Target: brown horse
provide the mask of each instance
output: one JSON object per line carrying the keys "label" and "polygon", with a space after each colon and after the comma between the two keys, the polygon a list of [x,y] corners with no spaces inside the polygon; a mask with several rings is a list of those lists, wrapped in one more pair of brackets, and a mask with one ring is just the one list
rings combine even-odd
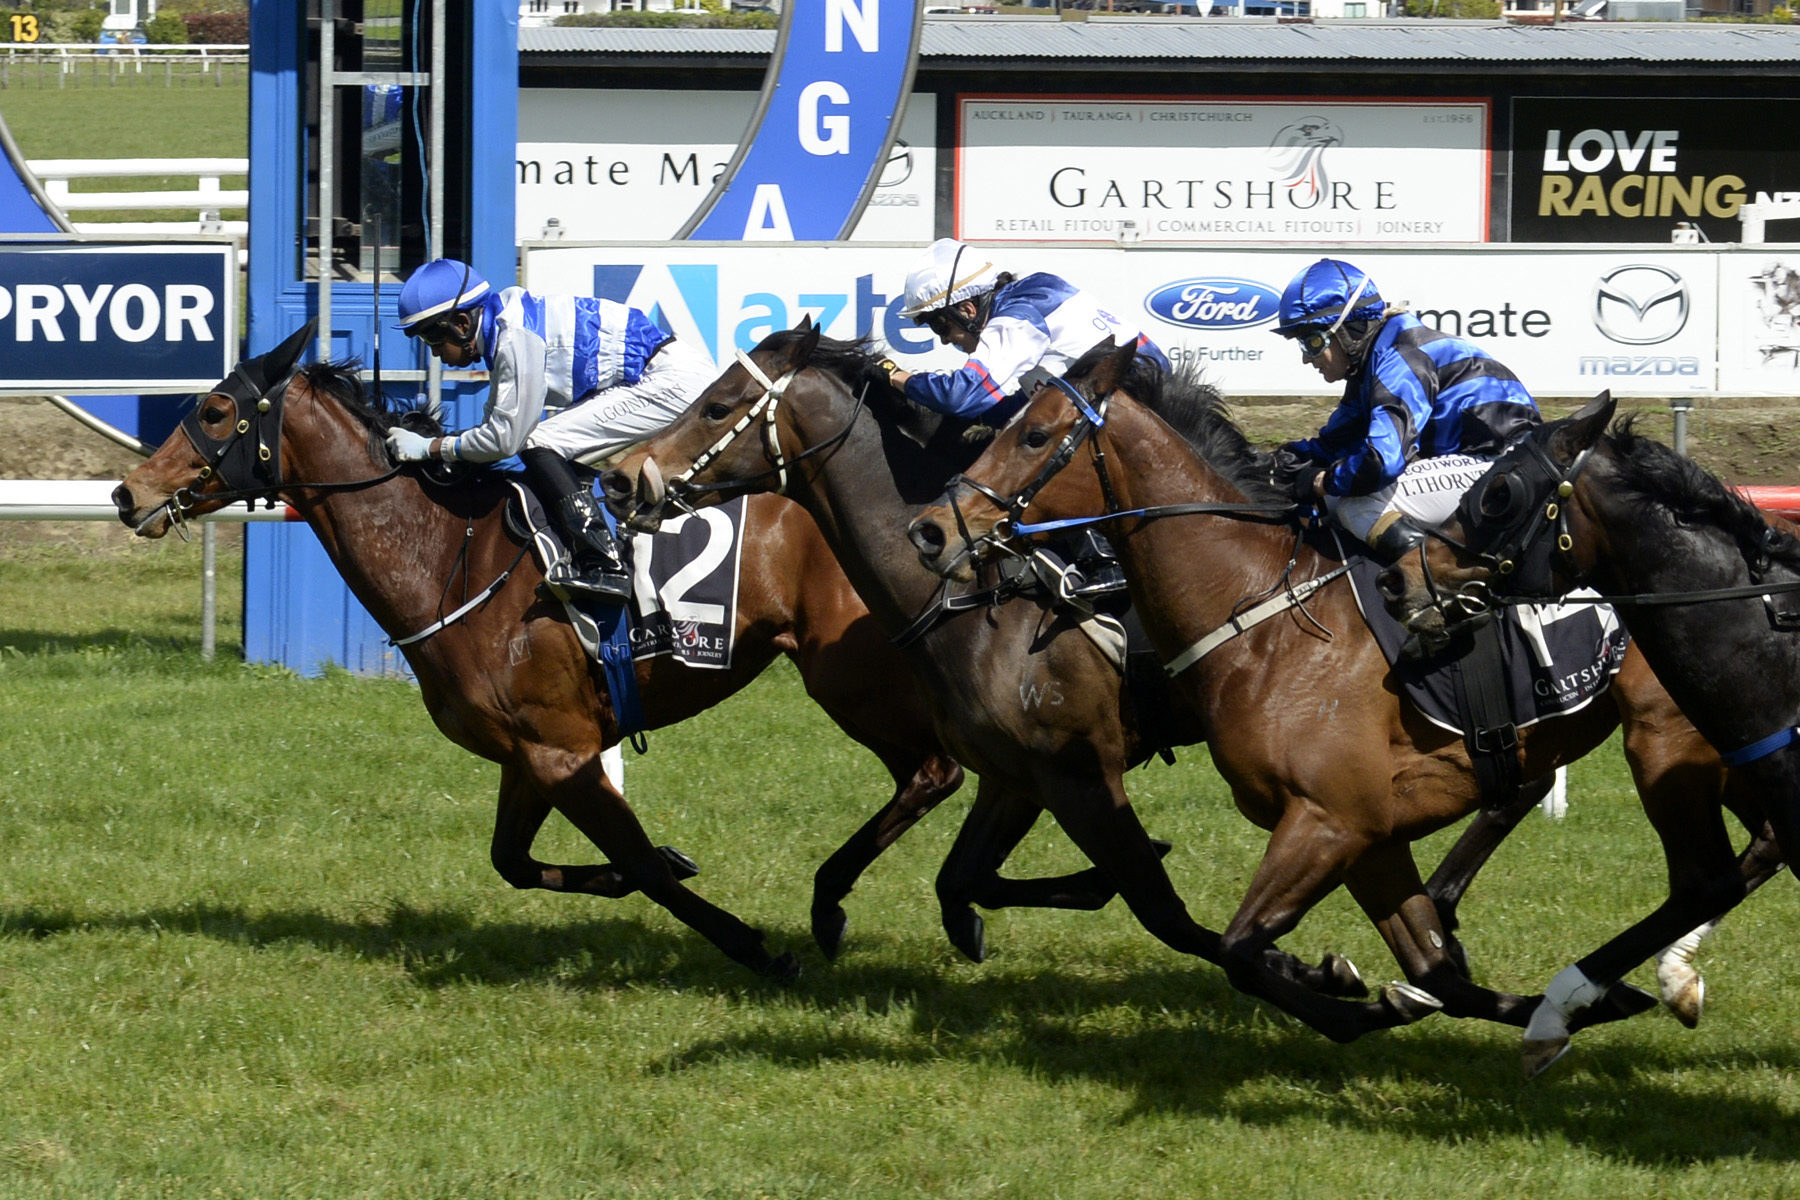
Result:
{"label": "brown horse", "polygon": [[[1247,895],[1223,937],[1229,961],[1255,961],[1339,883],[1347,886],[1412,981],[1443,1001],[1446,1012],[1524,1025],[1538,1000],[1477,988],[1447,953],[1439,917],[1419,879],[1409,844],[1478,808],[1480,791],[1463,740],[1427,722],[1401,695],[1345,581],[1310,588],[1330,566],[1299,540],[1292,525],[1246,509],[1277,504],[1266,462],[1215,407],[1202,415],[1208,457],[1119,387],[1133,351],[1129,346],[1068,377],[1077,393],[1046,386],[940,503],[917,517],[910,533],[924,561],[951,576],[966,573],[971,559],[999,551],[1027,501],[1039,521],[1106,513],[1138,610],[1174,677],[1185,715],[1207,740],[1242,812],[1273,835]],[[1534,780],[1594,748],[1623,720],[1627,755],[1676,879],[1694,865],[1682,840],[1698,812],[1716,806],[1725,777],[1717,757],[1679,713],[1639,655],[1628,655],[1611,690],[1611,699],[1518,731],[1522,777]],[[1620,1016],[1642,1003],[1616,987],[1586,1015]],[[1208,516],[1143,513],[1163,506],[1198,504],[1237,510]],[[1274,596],[1260,624],[1247,610]],[[1195,653],[1203,638],[1217,642],[1211,652]]]}
{"label": "brown horse", "polygon": [[[1275,950],[1272,935],[1251,949],[1240,935],[1230,956],[1219,935],[1191,919],[1130,807],[1120,777],[1139,737],[1133,702],[1114,669],[1075,628],[1070,614],[1039,600],[1019,599],[937,623],[911,645],[945,745],[981,778],[976,806],[937,884],[947,926],[957,944],[978,952],[980,924],[968,905],[992,903],[956,881],[959,859],[998,865],[1044,808],[1091,859],[1111,874],[1134,914],[1154,935],[1178,950],[1230,966],[1232,981],[1340,1041],[1414,1020],[1435,1010],[1438,1001],[1408,985],[1389,986],[1377,1000],[1352,1004],[1335,955],[1312,969]],[[972,455],[957,425],[927,421],[891,387],[864,345],[830,341],[806,326],[772,335],[704,392],[680,419],[602,478],[610,504],[651,525],[666,508],[712,504],[737,494],[781,488],[812,512],[871,611],[889,631],[906,630],[942,594],[942,580],[923,568],[905,536],[906,523]],[[1486,818],[1460,844],[1440,890],[1457,896],[1508,825]],[[1435,794],[1467,780],[1468,764],[1443,748],[1411,782]],[[1444,959],[1456,949],[1433,912],[1434,943],[1420,925],[1419,939]],[[1469,810],[1467,788],[1431,827]],[[1190,721],[1182,741],[1210,738],[1213,727]],[[1393,912],[1383,918],[1395,937],[1412,935]],[[1588,719],[1596,738],[1611,726],[1609,717]],[[1284,725],[1281,741],[1315,744]],[[1430,729],[1408,727],[1408,736],[1430,738]],[[1316,821],[1297,812],[1296,831]],[[1530,1003],[1516,998],[1509,1012],[1524,1012]]]}
{"label": "brown horse", "polygon": [[[122,520],[146,537],[162,537],[173,523],[247,496],[278,497],[304,516],[356,596],[392,638],[426,631],[471,598],[479,603],[403,649],[433,720],[450,740],[502,767],[491,862],[512,886],[619,898],[639,889],[746,967],[783,979],[797,973],[795,956],[765,951],[762,934],[682,885],[695,870],[678,851],[654,847],[600,763],[601,751],[620,740],[611,699],[558,604],[538,598],[541,571],[500,519],[507,487],[494,475],[446,486],[418,467],[393,468],[381,437],[397,417],[369,407],[355,374],[338,365],[313,365],[287,378],[307,339],[305,329],[274,352],[239,366],[113,494]],[[940,751],[912,676],[865,611],[809,517],[793,504],[771,497],[752,501],[747,520],[756,537],[742,558],[734,658],[728,670],[694,670],[664,656],[636,665],[646,724],[654,729],[698,713],[743,688],[781,652],[795,660],[809,693],[845,731],[877,755],[897,783],[891,801],[820,868],[815,880],[812,927],[824,950],[835,955],[845,927],[841,902],[860,873],[881,851],[961,783],[962,769]],[[553,865],[530,857],[532,842],[552,808],[561,813],[612,861],[602,865]]]}
{"label": "brown horse", "polygon": [[[1624,424],[1607,435],[1614,404],[1607,394],[1566,419],[1544,425],[1507,451],[1470,491],[1458,514],[1431,542],[1382,574],[1381,588],[1420,652],[1445,649],[1472,621],[1485,620],[1500,603],[1544,598],[1586,584],[1622,598],[1617,610],[1643,652],[1709,742],[1729,752],[1735,785],[1726,797],[1740,821],[1757,830],[1767,818],[1788,861],[1800,850],[1800,753],[1792,731],[1800,714],[1800,649],[1790,592],[1800,584],[1800,548],[1793,525],[1769,519],[1698,466]],[[1740,877],[1723,818],[1716,806],[1697,817],[1685,836],[1688,869],[1672,876],[1671,896],[1656,910],[1557,976],[1527,1031],[1527,1061],[1541,1070],[1568,1047],[1567,1019],[1593,993],[1695,922],[1713,918],[1742,901],[1765,876]]]}

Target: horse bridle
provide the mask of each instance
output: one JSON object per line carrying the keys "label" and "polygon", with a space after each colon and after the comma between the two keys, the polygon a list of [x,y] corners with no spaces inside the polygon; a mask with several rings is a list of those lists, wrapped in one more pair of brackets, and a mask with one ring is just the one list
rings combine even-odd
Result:
{"label": "horse bridle", "polygon": [[[681,511],[694,512],[685,495],[703,490],[723,492],[745,490],[772,477],[776,479],[775,495],[786,495],[790,468],[841,443],[848,435],[866,401],[868,382],[859,393],[849,418],[836,434],[788,459],[781,448],[776,420],[779,407],[786,391],[806,364],[799,364],[773,380],[741,349],[735,351],[736,360],[762,389],[762,395],[752,403],[736,423],[683,470],[665,481],[665,498]],[[760,416],[763,420],[762,429],[765,452],[774,465],[768,470],[741,477],[713,482],[703,489],[692,484],[693,477],[716,461]]]}
{"label": "horse bridle", "polygon": [[[204,500],[227,505],[243,499],[253,508],[258,499],[275,508],[277,495],[286,487],[280,464],[280,442],[288,388],[301,368],[290,369],[275,386],[264,392],[240,364],[220,384],[198,400],[178,426],[203,462],[191,483],[177,489],[139,524],[139,530],[165,513],[180,535],[186,537],[186,520]],[[228,396],[237,405],[237,419],[228,437],[216,439],[205,431],[199,417],[209,397],[216,394]],[[380,483],[396,476],[402,468],[399,464],[385,473],[361,480],[303,485],[313,489],[348,490]],[[221,491],[202,491],[207,483],[216,478],[225,486]]]}
{"label": "horse bridle", "polygon": [[[1066,395],[1075,409],[1078,417],[1053,453],[1047,458],[1033,479],[1010,498],[989,486],[960,473],[946,482],[946,495],[959,532],[972,557],[979,557],[983,546],[1011,553],[1007,543],[1015,533],[1029,533],[1039,528],[1023,522],[1024,513],[1043,487],[1072,461],[1077,451],[1105,424],[1108,396],[1091,403],[1075,386],[1062,377],[1047,374],[1038,386],[1053,386]],[[965,487],[989,501],[1005,515],[979,538],[971,536],[957,496],[959,487]],[[1104,453],[1096,440],[1094,447],[1095,464],[1109,516],[1119,508],[1106,466]]]}
{"label": "horse bridle", "polygon": [[[1568,514],[1577,482],[1590,460],[1593,447],[1582,448],[1566,469],[1558,465],[1536,438],[1530,438],[1519,448],[1520,462],[1503,471],[1499,463],[1472,486],[1458,505],[1458,519],[1464,535],[1461,540],[1435,527],[1425,532],[1489,569],[1493,580],[1469,580],[1455,590],[1442,588],[1431,569],[1424,541],[1417,548],[1424,588],[1445,622],[1470,623],[1487,617],[1501,604],[1550,602],[1560,599],[1551,579],[1556,565],[1574,570]],[[1505,500],[1494,503],[1499,484],[1506,485]]]}

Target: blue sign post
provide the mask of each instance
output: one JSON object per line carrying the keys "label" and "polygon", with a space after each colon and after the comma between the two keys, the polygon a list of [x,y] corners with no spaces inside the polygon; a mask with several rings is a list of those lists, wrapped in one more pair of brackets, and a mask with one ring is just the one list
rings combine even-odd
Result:
{"label": "blue sign post", "polygon": [[789,0],[784,9],[777,47],[751,127],[713,192],[676,236],[687,240],[837,241],[849,237],[884,168],[911,88],[923,10],[920,0]]}

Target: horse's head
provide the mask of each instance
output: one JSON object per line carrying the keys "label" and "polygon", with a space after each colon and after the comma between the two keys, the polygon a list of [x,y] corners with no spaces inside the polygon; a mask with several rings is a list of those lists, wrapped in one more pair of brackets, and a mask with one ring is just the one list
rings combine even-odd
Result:
{"label": "horse's head", "polygon": [[951,481],[945,492],[910,523],[907,532],[925,566],[948,578],[969,580],[978,561],[1002,551],[1034,502],[1039,516],[1052,519],[1073,512],[1094,512],[1103,502],[1103,478],[1097,471],[1059,475],[1080,448],[1104,426],[1108,399],[1128,378],[1137,347],[1130,343],[1100,357],[1090,370],[1071,369],[1068,376],[1039,385],[1024,408],[971,467]]}
{"label": "horse's head", "polygon": [[194,407],[158,449],[114,490],[113,498],[122,521],[142,536],[154,538],[166,535],[171,525],[217,509],[234,500],[272,495],[281,483],[281,428],[287,388],[306,345],[314,335],[316,322],[309,322],[272,351],[241,362],[207,394],[199,398]]}
{"label": "horse's head", "polygon": [[1592,568],[1598,541],[1583,504],[1589,460],[1616,407],[1609,393],[1603,393],[1569,418],[1542,425],[1508,449],[1464,496],[1453,519],[1432,533],[1419,548],[1382,572],[1377,583],[1389,610],[1408,633],[1404,654],[1426,658],[1443,650],[1455,639],[1490,619],[1496,607],[1512,599],[1546,600],[1576,588]]}
{"label": "horse's head", "polygon": [[[757,492],[788,492],[798,462],[822,449],[832,431],[816,428],[821,391],[804,371],[821,352],[821,331],[807,317],[796,329],[773,333],[748,354],[738,352],[737,361],[701,393],[681,416],[603,475],[602,484],[609,506],[635,528],[656,529],[669,507],[690,508],[719,503],[736,495]],[[835,355],[847,344],[830,343]]]}

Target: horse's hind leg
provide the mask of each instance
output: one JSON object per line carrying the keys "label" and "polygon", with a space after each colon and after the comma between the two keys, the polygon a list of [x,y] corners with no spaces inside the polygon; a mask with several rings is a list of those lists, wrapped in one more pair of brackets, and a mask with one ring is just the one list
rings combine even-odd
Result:
{"label": "horse's hind leg", "polygon": [[[530,848],[552,807],[517,768],[503,764],[490,857],[497,872],[515,888],[560,891],[621,898],[638,888],[614,864],[574,865],[544,863],[530,856]],[[671,847],[658,847],[679,880],[691,877],[698,872],[689,858]]]}
{"label": "horse's hind leg", "polygon": [[549,796],[554,807],[606,855],[620,874],[625,893],[636,888],[714,944],[729,957],[760,974],[787,981],[798,975],[799,966],[791,953],[772,957],[763,946],[763,935],[733,915],[699,896],[682,885],[669,859],[650,842],[635,815],[601,769],[597,752],[578,760],[569,752],[539,747],[533,755],[530,773],[536,787]]}
{"label": "horse's hind leg", "polygon": [[853,889],[856,881],[874,860],[927,813],[959,788],[964,778],[962,767],[944,755],[932,755],[920,760],[895,754],[893,759],[917,763],[909,776],[889,766],[899,785],[894,796],[816,870],[811,911],[811,924],[814,940],[829,959],[837,959],[848,922],[841,902]]}

